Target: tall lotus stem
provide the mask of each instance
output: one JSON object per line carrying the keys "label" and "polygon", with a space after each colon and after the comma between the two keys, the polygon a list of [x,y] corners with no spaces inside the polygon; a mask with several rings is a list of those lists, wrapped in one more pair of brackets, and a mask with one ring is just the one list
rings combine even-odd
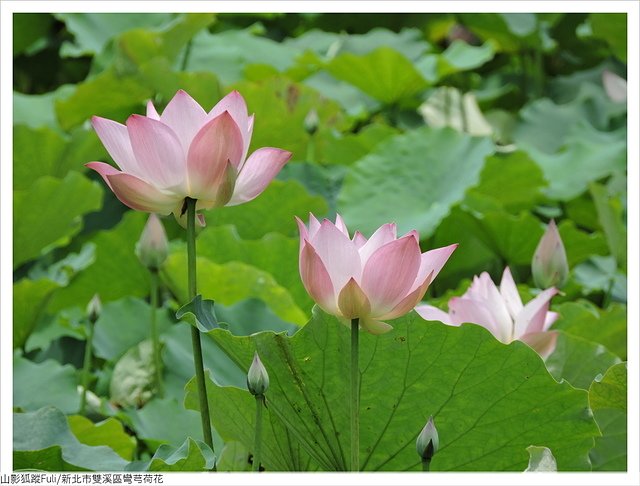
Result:
{"label": "tall lotus stem", "polygon": [[264,405],[264,396],[260,396],[256,395],[256,412],[255,425],[254,448],[254,452],[252,470],[254,472],[259,472],[260,468],[261,453],[262,431],[262,413]]}
{"label": "tall lotus stem", "polygon": [[90,370],[92,358],[92,351],[93,331],[94,325],[98,318],[101,312],[101,301],[96,293],[87,306],[87,315],[88,319],[87,332],[87,337],[86,341],[82,374],[82,390],[79,414],[84,415],[86,410],[87,394],[90,378]]}
{"label": "tall lotus stem", "polygon": [[359,471],[359,391],[359,381],[360,377],[359,366],[359,318],[355,318],[351,320],[351,377],[350,381],[351,395],[351,405],[350,409],[351,421],[351,471]]}
{"label": "tall lotus stem", "polygon": [[[213,451],[213,442],[209,410],[207,396],[201,343],[199,330],[194,326],[190,326],[191,330],[192,343],[199,401],[199,405],[203,431],[204,441]],[[194,299],[197,293],[196,266],[195,228],[196,206],[196,200],[188,197],[185,199],[187,215],[187,246],[188,268],[188,298],[190,301]]]}
{"label": "tall lotus stem", "polygon": [[162,377],[162,364],[160,352],[160,345],[157,324],[158,294],[158,273],[157,269],[150,269],[150,297],[151,313],[150,318],[151,334],[153,346],[153,354],[155,373],[156,389],[159,397],[164,397],[164,387]]}

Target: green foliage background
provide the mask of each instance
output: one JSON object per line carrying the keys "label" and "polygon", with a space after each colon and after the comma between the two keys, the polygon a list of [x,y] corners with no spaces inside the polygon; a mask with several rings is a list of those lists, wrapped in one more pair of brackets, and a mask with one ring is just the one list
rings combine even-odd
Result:
{"label": "green foliage background", "polygon": [[[445,309],[448,298],[464,293],[472,276],[486,270],[496,280],[508,264],[526,301],[535,294],[529,265],[548,219],[555,218],[568,253],[571,279],[551,307],[560,314],[558,348],[545,364],[525,344],[502,345],[476,325],[453,328],[423,321],[413,313],[394,322],[394,332],[378,338],[363,335],[363,431],[361,465],[365,470],[420,470],[412,443],[429,415],[435,415],[442,451],[433,459],[433,470],[525,470],[530,445],[550,448],[561,470],[626,470],[626,103],[613,100],[603,85],[604,70],[626,77],[626,14],[140,14],[14,14],[14,324],[14,469],[191,471],[212,469],[215,456],[200,438],[187,322],[176,322],[175,313],[186,297],[184,234],[172,218],[163,220],[171,240],[171,253],[161,272],[163,305],[157,316],[161,331],[166,396],[160,399],[150,385],[144,351],[149,333],[148,275],[132,252],[147,217],[123,206],[83,164],[95,160],[112,162],[87,121],[93,114],[123,122],[151,99],[161,109],[181,87],[208,110],[229,90],[240,90],[256,120],[251,149],[273,145],[293,152],[292,160],[260,197],[245,205],[206,212],[207,225],[198,236],[199,291],[214,302],[218,320],[229,323],[229,331],[213,330],[204,337],[205,364],[209,371],[218,470],[247,471],[252,443],[253,402],[243,383],[254,348],[259,350],[272,378],[264,457],[267,470],[343,470],[348,451],[342,365],[346,366],[346,331],[332,318],[316,312],[297,275],[298,239],[294,217],[343,215],[349,227],[369,234],[384,222],[397,221],[400,232],[419,229],[423,250],[455,243],[461,244],[424,299]],[[78,416],[80,375],[87,332],[84,308],[96,292],[105,305],[95,329],[89,418]],[[314,110],[318,116],[317,130],[306,130],[304,120]]]}

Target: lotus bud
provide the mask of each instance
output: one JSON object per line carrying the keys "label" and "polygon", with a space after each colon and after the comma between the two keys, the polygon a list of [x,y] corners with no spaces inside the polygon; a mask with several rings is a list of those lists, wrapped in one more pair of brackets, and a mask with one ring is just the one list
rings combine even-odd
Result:
{"label": "lotus bud", "polygon": [[254,358],[247,375],[247,385],[250,392],[256,396],[263,396],[269,386],[269,377],[267,372],[259,357],[258,353],[256,351]]}
{"label": "lotus bud", "polygon": [[95,323],[101,314],[102,308],[101,302],[98,294],[95,294],[88,304],[87,307],[86,312],[89,319],[92,323]]}
{"label": "lotus bud", "polygon": [[167,237],[163,226],[159,218],[155,213],[150,214],[139,241],[136,245],[135,251],[138,258],[145,266],[151,270],[157,270],[167,258],[168,252],[168,246]]}
{"label": "lotus bud", "polygon": [[319,119],[316,109],[312,108],[305,117],[304,122],[304,128],[306,132],[310,135],[314,135],[318,128],[319,123]]}
{"label": "lotus bud", "polygon": [[535,284],[540,288],[544,289],[552,287],[561,288],[567,281],[569,269],[565,249],[554,220],[551,220],[535,251],[532,263],[532,273]]}
{"label": "lotus bud", "polygon": [[416,449],[423,462],[430,462],[437,451],[439,446],[439,440],[437,431],[432,416],[430,416],[425,426],[418,437],[416,443]]}

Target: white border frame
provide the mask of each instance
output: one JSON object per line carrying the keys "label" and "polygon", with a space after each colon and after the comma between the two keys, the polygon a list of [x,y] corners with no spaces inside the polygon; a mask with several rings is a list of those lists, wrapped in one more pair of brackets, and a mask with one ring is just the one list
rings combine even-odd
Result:
{"label": "white border frame", "polygon": [[265,485],[296,484],[303,482],[309,485],[340,484],[404,484],[545,485],[594,485],[598,484],[621,485],[640,485],[638,432],[639,388],[639,310],[637,298],[640,294],[639,277],[640,248],[638,242],[640,223],[639,151],[637,135],[639,131],[639,21],[640,3],[633,1],[437,1],[315,1],[164,1],[29,1],[3,0],[0,4],[0,54],[2,61],[0,96],[1,115],[0,126],[0,278],[0,333],[0,464],[3,473],[10,473],[12,465],[12,323],[12,267],[7,264],[12,261],[12,98],[12,36],[12,14],[18,12],[201,12],[214,11],[222,13],[241,12],[323,12],[340,13],[363,12],[583,12],[622,12],[628,14],[628,105],[633,108],[628,111],[628,293],[628,371],[629,375],[628,418],[628,473],[542,473],[532,474],[510,473],[431,473],[427,476],[411,473],[361,473],[356,476],[345,473],[269,473],[258,476],[240,473],[194,474],[173,474],[164,476],[164,484],[244,484],[258,482]]}

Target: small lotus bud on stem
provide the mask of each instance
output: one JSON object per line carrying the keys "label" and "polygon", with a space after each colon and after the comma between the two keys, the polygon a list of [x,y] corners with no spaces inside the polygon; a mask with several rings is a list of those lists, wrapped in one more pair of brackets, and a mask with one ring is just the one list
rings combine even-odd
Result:
{"label": "small lotus bud on stem", "polygon": [[269,386],[269,377],[267,372],[259,357],[258,353],[256,351],[254,358],[247,375],[247,385],[250,393],[258,397],[263,397]]}
{"label": "small lotus bud on stem", "polygon": [[315,108],[311,108],[311,109],[306,116],[304,120],[304,128],[307,133],[312,136],[316,133],[319,123],[319,119],[318,114]]}
{"label": "small lotus bud on stem", "polygon": [[95,294],[88,304],[86,311],[88,317],[91,323],[95,323],[99,317],[101,313],[102,309],[101,301],[98,294]]}
{"label": "small lotus bud on stem", "polygon": [[168,246],[167,237],[163,226],[157,214],[151,213],[146,224],[139,240],[136,245],[135,252],[141,263],[151,270],[154,271],[158,269],[166,259],[168,255]]}
{"label": "small lotus bud on stem", "polygon": [[433,420],[433,416],[430,416],[425,426],[419,435],[416,442],[416,449],[418,454],[422,460],[423,471],[429,471],[431,459],[437,451],[439,446],[439,442],[438,433]]}
{"label": "small lotus bud on stem", "polygon": [[554,220],[551,220],[535,251],[532,263],[532,271],[534,282],[539,288],[544,289],[552,287],[561,288],[567,281],[569,270],[565,248]]}

